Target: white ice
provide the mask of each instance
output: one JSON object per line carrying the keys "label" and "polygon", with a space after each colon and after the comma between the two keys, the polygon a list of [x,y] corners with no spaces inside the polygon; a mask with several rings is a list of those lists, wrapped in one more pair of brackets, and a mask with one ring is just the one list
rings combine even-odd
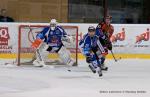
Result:
{"label": "white ice", "polygon": [[[107,60],[107,64],[109,68],[108,72],[103,72],[103,77],[99,78],[97,74],[94,74],[88,69],[87,64],[83,63],[85,62],[80,62],[81,67],[74,67],[70,68],[66,67],[55,66],[55,68],[50,68],[49,66],[44,68],[38,68],[31,66],[33,65],[27,66],[8,66],[0,65],[0,97],[150,97],[150,60],[128,59],[121,59],[120,61],[116,62],[112,60]],[[136,91],[143,91],[143,93],[139,93]],[[68,72],[68,69],[71,69],[71,72]],[[110,92],[115,92],[113,93],[108,93]],[[101,93],[104,92],[106,93]]]}

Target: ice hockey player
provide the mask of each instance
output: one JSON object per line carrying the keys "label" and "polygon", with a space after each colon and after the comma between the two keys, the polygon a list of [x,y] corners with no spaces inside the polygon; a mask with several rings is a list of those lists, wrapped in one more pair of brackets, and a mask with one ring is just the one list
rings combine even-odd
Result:
{"label": "ice hockey player", "polygon": [[65,45],[62,43],[65,42],[72,43],[72,40],[71,39],[60,25],[59,27],[58,24],[56,20],[57,19],[53,19],[50,21],[50,25],[49,27],[45,27],[41,32],[37,34],[35,41],[32,43],[32,47],[36,49],[36,60],[33,61],[33,65],[36,66],[41,67],[46,66],[44,61],[45,58],[49,53],[50,52],[58,53],[59,56],[62,61],[66,64],[71,66],[76,62],[71,58],[70,53],[70,51],[66,49]]}
{"label": "ice hockey player", "polygon": [[[100,22],[96,28],[96,36],[97,34],[100,38],[100,40],[102,44],[105,49],[106,52],[107,50],[107,54],[106,55],[108,54],[108,50],[112,50],[112,44],[110,40],[110,38],[112,35],[114,31],[114,27],[110,24],[111,22],[112,17],[110,16],[106,16],[106,18],[102,21],[104,22]],[[102,68],[101,66],[102,70],[106,70],[109,68],[107,67],[106,67],[104,63],[106,58],[106,57],[107,56],[103,56],[102,61],[102,66],[101,64]]]}
{"label": "ice hockey player", "polygon": [[99,38],[95,33],[96,30],[94,26],[89,26],[88,31],[88,33],[84,35],[83,39],[79,42],[79,45],[81,49],[81,51],[85,56],[86,58],[86,62],[89,64],[89,68],[93,71],[91,72],[96,73],[96,72],[100,75],[98,76],[102,76],[101,65],[102,57],[104,53],[105,55],[105,51],[101,44],[99,40]]}

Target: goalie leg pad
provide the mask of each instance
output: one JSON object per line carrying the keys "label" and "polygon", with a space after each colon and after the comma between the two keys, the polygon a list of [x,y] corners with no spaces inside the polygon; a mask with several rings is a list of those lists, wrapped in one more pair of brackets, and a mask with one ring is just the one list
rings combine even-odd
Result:
{"label": "goalie leg pad", "polygon": [[60,58],[64,63],[68,65],[73,66],[73,65],[75,62],[76,61],[71,58],[71,54],[69,50],[67,50],[63,45],[60,50],[59,49],[58,54]]}
{"label": "goalie leg pad", "polygon": [[34,66],[42,67],[45,66],[45,62],[44,61],[46,60],[44,60],[49,53],[47,51],[48,45],[46,43],[42,43],[40,47],[37,49],[36,54],[36,59],[37,60],[33,61]]}
{"label": "goalie leg pad", "polygon": [[34,60],[33,63],[34,66],[37,67],[45,67],[46,66],[44,61]]}
{"label": "goalie leg pad", "polygon": [[[42,43],[40,47],[39,48],[38,50],[37,48],[36,54],[36,58],[41,61],[45,61],[44,60],[49,53],[47,50],[49,46],[45,43]],[[41,57],[41,58],[40,59],[40,57]]]}

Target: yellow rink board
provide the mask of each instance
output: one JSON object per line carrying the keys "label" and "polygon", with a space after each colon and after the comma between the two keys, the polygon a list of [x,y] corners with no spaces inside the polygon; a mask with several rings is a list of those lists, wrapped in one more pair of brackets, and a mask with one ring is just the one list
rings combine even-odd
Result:
{"label": "yellow rink board", "polygon": [[[146,59],[150,59],[150,54],[115,54],[116,59],[117,58],[121,57],[122,58],[128,59],[135,58]],[[17,58],[17,54],[0,54],[0,58],[6,59],[10,59]],[[32,58],[33,56],[33,54],[29,53],[27,54],[26,52],[25,54],[21,54],[21,58]],[[50,54],[49,53],[48,58],[54,59],[58,58],[58,55],[56,54]],[[85,57],[80,53],[78,53],[78,59],[84,59]],[[108,59],[112,59],[113,58],[111,54],[108,54],[107,57]],[[75,54],[70,55],[74,58],[75,58]]]}

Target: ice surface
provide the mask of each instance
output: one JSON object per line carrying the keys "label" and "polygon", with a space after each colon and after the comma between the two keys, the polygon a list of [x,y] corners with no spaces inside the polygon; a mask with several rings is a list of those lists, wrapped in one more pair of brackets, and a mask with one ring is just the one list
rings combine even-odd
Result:
{"label": "ice surface", "polygon": [[[48,67],[41,68],[33,67],[32,65],[26,66],[19,66],[21,67],[13,66],[8,66],[0,65],[0,97],[150,97],[150,60],[128,59],[123,59],[115,63],[113,60],[107,60],[107,64],[109,68],[108,72],[103,72],[103,77],[99,78],[97,74],[93,74],[88,68],[86,63],[84,62],[80,62],[80,66],[78,67],[70,67],[56,66],[53,69],[48,66]],[[143,91],[143,93],[135,93],[135,91]],[[134,92],[132,93],[126,93],[130,91]],[[72,72],[68,72],[68,69],[72,70],[70,71]],[[123,91],[127,91],[124,94]],[[110,92],[116,92],[114,93],[108,93]],[[104,93],[101,92],[106,92]]]}

